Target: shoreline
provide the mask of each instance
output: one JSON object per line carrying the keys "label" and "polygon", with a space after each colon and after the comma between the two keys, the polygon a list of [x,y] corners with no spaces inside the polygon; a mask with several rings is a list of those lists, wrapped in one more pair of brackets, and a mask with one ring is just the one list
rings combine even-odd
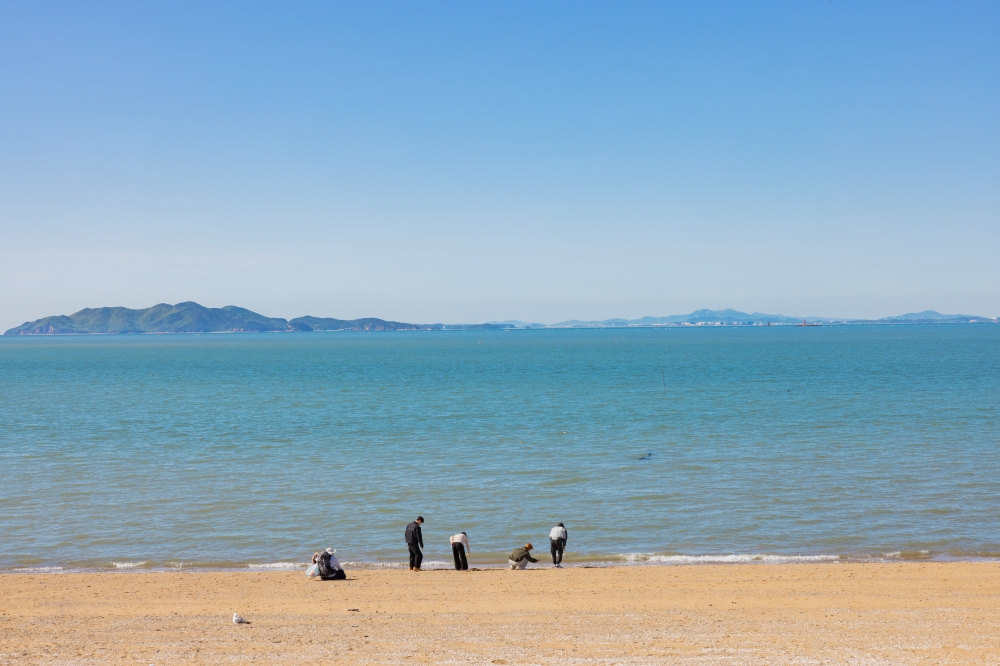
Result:
{"label": "shoreline", "polygon": [[[1000,556],[995,554],[955,556],[945,553],[895,551],[890,553],[869,556],[823,555],[740,554],[726,555],[671,555],[637,554],[622,556],[615,560],[592,558],[564,559],[563,569],[588,569],[707,566],[776,566],[809,565],[949,563],[987,563],[1000,562]],[[305,572],[309,565],[308,561],[243,562],[221,563],[199,562],[169,562],[161,564],[151,560],[129,561],[107,561],[86,565],[62,565],[54,563],[22,564],[0,567],[0,575],[51,574],[147,573]],[[343,565],[347,570],[370,571],[396,571],[408,569],[405,560],[382,562],[343,561]],[[506,560],[497,559],[470,563],[470,567],[479,570],[507,569]],[[424,559],[423,570],[453,570],[452,561]],[[547,553],[540,553],[534,568],[551,568]]]}
{"label": "shoreline", "polygon": [[[104,572],[68,576],[0,575],[0,664],[232,663],[256,660],[271,664],[368,663],[524,664],[795,663],[826,660],[835,663],[997,663],[1000,659],[1000,562],[897,562],[764,566],[742,564],[507,570],[448,571],[348,570],[348,581],[311,581],[298,571]],[[249,625],[233,625],[233,612],[251,620]]]}

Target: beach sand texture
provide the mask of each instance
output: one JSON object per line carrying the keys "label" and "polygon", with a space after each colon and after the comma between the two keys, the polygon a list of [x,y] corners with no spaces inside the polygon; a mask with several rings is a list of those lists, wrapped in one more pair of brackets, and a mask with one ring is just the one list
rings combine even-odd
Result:
{"label": "beach sand texture", "polygon": [[[863,564],[667,566],[468,571],[351,570],[348,582],[309,581],[301,572],[113,573],[52,575],[12,574],[0,576],[0,664],[215,664],[255,662],[273,664],[413,664],[417,663],[526,664],[577,663],[626,664],[803,664],[810,663],[863,664],[1000,663],[1000,563]],[[253,622],[249,625],[233,625],[234,611]]]}

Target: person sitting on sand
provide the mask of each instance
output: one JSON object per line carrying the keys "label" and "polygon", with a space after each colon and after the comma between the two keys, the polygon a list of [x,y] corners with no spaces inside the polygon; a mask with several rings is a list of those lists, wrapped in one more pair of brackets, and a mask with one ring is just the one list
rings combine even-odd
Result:
{"label": "person sitting on sand", "polygon": [[312,558],[311,564],[308,568],[306,574],[309,577],[315,577],[319,575],[319,568],[318,561],[320,556],[320,552],[315,552]]}
{"label": "person sitting on sand", "polygon": [[320,554],[317,563],[319,567],[319,575],[321,580],[342,580],[346,579],[346,574],[335,555],[335,549],[328,548]]}
{"label": "person sitting on sand", "polygon": [[532,544],[528,543],[521,547],[517,548],[512,551],[509,556],[509,565],[512,570],[519,569],[524,570],[529,562],[534,563],[538,561],[530,556],[530,552],[533,548]]}

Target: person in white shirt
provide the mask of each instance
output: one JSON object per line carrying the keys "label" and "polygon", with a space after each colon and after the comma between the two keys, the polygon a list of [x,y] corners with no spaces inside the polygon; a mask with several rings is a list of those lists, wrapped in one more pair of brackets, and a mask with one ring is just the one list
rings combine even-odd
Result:
{"label": "person in white shirt", "polygon": [[346,574],[335,555],[335,550],[332,548],[328,548],[320,553],[317,561],[320,580],[342,580],[346,579]]}
{"label": "person in white shirt", "polygon": [[462,532],[450,537],[450,542],[452,547],[455,565],[456,570],[468,570],[468,564],[466,554],[466,549],[471,555],[471,550],[466,532]]}
{"label": "person in white shirt", "polygon": [[561,563],[566,544],[568,540],[568,533],[563,523],[559,522],[550,532],[550,548],[553,564],[556,568],[561,568]]}

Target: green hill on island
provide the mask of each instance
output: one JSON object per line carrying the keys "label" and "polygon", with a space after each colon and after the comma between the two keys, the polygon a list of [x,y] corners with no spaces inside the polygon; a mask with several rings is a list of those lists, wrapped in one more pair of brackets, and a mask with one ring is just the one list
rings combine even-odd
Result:
{"label": "green hill on island", "polygon": [[293,319],[288,322],[292,330],[303,331],[382,331],[405,330],[423,330],[425,327],[419,325],[389,321],[373,318],[365,318],[354,320],[343,320],[332,318],[320,318],[308,316]]}
{"label": "green hill on island", "polygon": [[46,317],[8,330],[4,335],[115,334],[171,333],[255,332],[350,330],[360,331],[411,330],[423,328],[417,325],[370,318],[354,320],[308,317],[302,317],[289,321],[282,318],[270,318],[240,307],[207,308],[194,302],[185,302],[174,305],[161,304],[145,309],[132,309],[120,307],[88,308],[68,316],[64,315]]}

